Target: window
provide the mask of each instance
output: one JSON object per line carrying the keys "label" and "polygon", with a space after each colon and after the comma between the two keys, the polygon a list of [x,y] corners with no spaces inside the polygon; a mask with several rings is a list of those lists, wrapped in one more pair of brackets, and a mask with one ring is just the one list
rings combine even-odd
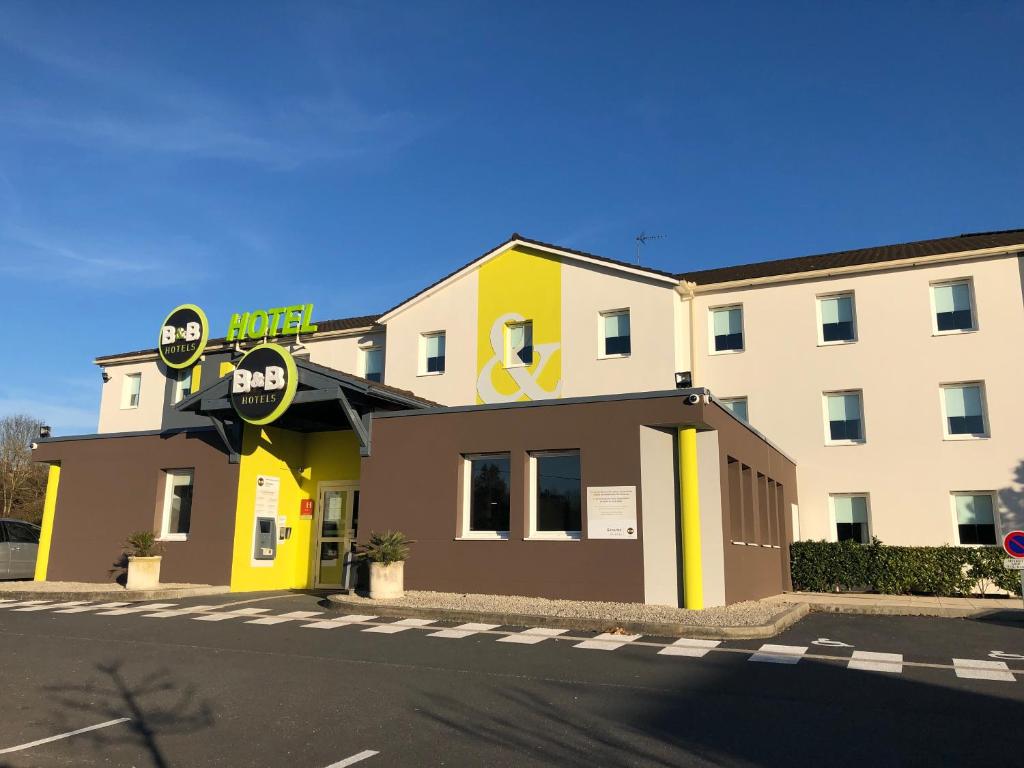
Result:
{"label": "window", "polygon": [[936,284],[932,284],[932,297],[934,312],[934,330],[938,333],[954,333],[976,330],[973,308],[971,281],[967,280],[961,280]]}
{"label": "window", "polygon": [[122,396],[121,409],[137,408],[139,405],[141,385],[141,373],[132,373],[124,375],[122,386]]}
{"label": "window", "polygon": [[509,454],[465,456],[465,475],[463,527],[462,536],[466,538],[508,538],[510,517],[510,503],[509,494],[511,474]]}
{"label": "window", "polygon": [[600,315],[602,339],[601,341],[602,357],[608,357],[627,356],[631,354],[630,313],[628,309],[603,313]]}
{"label": "window", "polygon": [[580,539],[581,535],[582,507],[580,456],[577,451],[530,454],[530,524],[529,537],[534,538]]}
{"label": "window", "polygon": [[734,415],[743,421],[749,423],[748,412],[748,402],[746,397],[737,397],[733,398],[725,398],[720,400],[721,404]]}
{"label": "window", "polygon": [[505,367],[530,366],[533,361],[533,345],[532,320],[507,324],[505,328]]}
{"label": "window", "polygon": [[983,388],[981,383],[966,383],[964,384],[946,385],[942,387],[942,404],[943,408],[945,437],[949,439],[980,438],[987,437],[987,425],[985,415]]}
{"label": "window", "polygon": [[853,293],[820,297],[818,301],[820,320],[820,339],[821,344],[848,343],[856,340],[855,315]]}
{"label": "window", "polygon": [[738,306],[718,308],[711,310],[713,343],[713,352],[741,351],[744,349],[742,307]]}
{"label": "window", "polygon": [[828,424],[827,434],[829,443],[838,444],[860,443],[864,441],[864,435],[862,413],[862,394],[858,392],[825,393],[825,400],[826,419]]}
{"label": "window", "polygon": [[996,545],[996,537],[994,507],[994,497],[992,493],[952,493],[959,545]]}
{"label": "window", "polygon": [[423,359],[421,374],[442,374],[445,370],[445,356],[446,336],[444,332],[427,333],[421,336],[421,344]]}
{"label": "window", "polygon": [[9,543],[16,543],[39,544],[40,530],[37,526],[28,523],[12,521],[7,521],[4,525],[6,526]]}
{"label": "window", "polygon": [[165,474],[165,491],[160,538],[167,540],[185,540],[189,532],[193,494],[193,470],[168,470]]}
{"label": "window", "polygon": [[840,542],[849,541],[864,544],[870,543],[870,537],[868,507],[868,499],[867,495],[842,494],[837,494],[830,496],[835,525],[835,540]]}
{"label": "window", "polygon": [[374,382],[382,382],[383,378],[384,362],[384,347],[374,346],[365,348],[362,350],[363,358],[363,362],[364,378]]}
{"label": "window", "polygon": [[178,371],[175,378],[172,399],[172,404],[176,404],[180,402],[191,393],[193,373],[191,368]]}

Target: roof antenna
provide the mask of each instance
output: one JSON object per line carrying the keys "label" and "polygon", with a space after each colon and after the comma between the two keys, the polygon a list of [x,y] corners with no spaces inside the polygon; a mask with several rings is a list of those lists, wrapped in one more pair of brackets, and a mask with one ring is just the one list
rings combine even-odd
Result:
{"label": "roof antenna", "polygon": [[662,234],[656,235],[650,235],[643,231],[635,237],[636,245],[636,263],[638,266],[641,262],[641,246],[645,245],[650,240],[664,239],[668,236]]}

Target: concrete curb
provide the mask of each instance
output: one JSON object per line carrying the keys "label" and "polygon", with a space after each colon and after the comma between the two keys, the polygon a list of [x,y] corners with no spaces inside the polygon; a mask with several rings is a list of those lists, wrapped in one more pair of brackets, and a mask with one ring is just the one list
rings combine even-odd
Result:
{"label": "concrete curb", "polygon": [[760,639],[773,637],[791,626],[808,614],[810,608],[805,604],[796,604],[783,607],[774,620],[766,624],[745,626],[703,626],[672,622],[615,621],[615,620],[461,610],[409,607],[390,605],[385,601],[373,602],[363,599],[354,599],[344,594],[331,594],[326,597],[327,607],[334,610],[378,611],[388,617],[434,619],[464,622],[474,622],[513,626],[546,627],[603,632],[617,626],[633,634],[656,636],[725,640],[736,639]]}
{"label": "concrete curb", "polygon": [[[1005,612],[1007,608],[996,607],[988,608],[965,608],[930,606],[916,607],[912,606],[870,605],[850,605],[821,602],[792,603],[793,604],[808,606],[811,612],[862,615],[910,616],[952,618],[977,618]],[[1024,622],[1024,612],[1021,612],[1021,621]]]}
{"label": "concrete curb", "polygon": [[228,586],[205,586],[203,587],[143,590],[118,590],[77,592],[73,591],[48,591],[5,589],[0,586],[0,599],[38,600],[68,601],[75,600],[140,602],[163,599],[172,599],[227,594],[231,592]]}

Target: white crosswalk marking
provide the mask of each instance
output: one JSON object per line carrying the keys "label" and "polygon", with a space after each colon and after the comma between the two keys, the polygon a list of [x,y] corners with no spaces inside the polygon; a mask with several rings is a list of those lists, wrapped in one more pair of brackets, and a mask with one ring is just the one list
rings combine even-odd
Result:
{"label": "white crosswalk marking", "polygon": [[58,608],[85,605],[89,601],[71,601],[58,603],[17,608],[12,610],[27,612],[49,610],[56,608]]}
{"label": "white crosswalk marking", "polygon": [[17,601],[13,598],[9,598],[11,599],[0,599],[0,604],[16,602]]}
{"label": "white crosswalk marking", "polygon": [[28,601],[15,601],[2,606],[4,608],[14,608],[17,606],[29,606],[47,604],[52,604],[54,601],[46,600],[30,600]]}
{"label": "white crosswalk marking", "polygon": [[494,629],[501,625],[480,623],[464,623],[453,628],[427,634],[430,637],[436,637],[452,639],[458,639],[470,636],[477,633]]}
{"label": "white crosswalk marking", "polygon": [[763,644],[759,650],[750,656],[749,661],[782,664],[797,664],[808,650],[808,646],[794,646],[770,644]]}
{"label": "white crosswalk marking", "polygon": [[576,644],[572,647],[577,648],[600,650],[614,650],[640,638],[640,634],[626,634],[602,633],[590,640]]}
{"label": "white crosswalk marking", "polygon": [[270,608],[243,608],[232,611],[225,611],[207,614],[193,617],[193,620],[212,622],[217,622],[237,618],[256,615],[263,613],[269,612]]}
{"label": "white crosswalk marking", "polygon": [[300,620],[309,619],[323,615],[322,611],[296,611],[276,616],[263,617],[247,621],[246,624],[271,625]]}
{"label": "white crosswalk marking", "polygon": [[563,634],[568,631],[567,629],[547,628],[530,628],[521,632],[500,638],[497,642],[502,642],[520,644],[536,644],[548,639]]}
{"label": "white crosswalk marking", "polygon": [[96,615],[114,616],[117,615],[125,615],[139,613],[156,609],[175,607],[176,604],[164,603],[151,603],[153,604],[139,605],[130,607],[120,608],[114,610],[102,612]]}
{"label": "white crosswalk marking", "polygon": [[77,607],[55,611],[55,613],[79,613],[98,610],[116,608],[131,605],[127,602],[110,602],[92,605],[85,605]]}
{"label": "white crosswalk marking", "polygon": [[1007,663],[1000,661],[994,661],[953,658],[955,675],[959,678],[1014,682],[1016,678],[1014,674],[1010,672]]}
{"label": "white crosswalk marking", "polygon": [[432,625],[436,621],[416,618],[407,618],[385,625],[371,627],[361,630],[365,632],[385,634],[393,634],[405,631],[417,627],[422,627]]}
{"label": "white crosswalk marking", "polygon": [[704,657],[713,649],[720,645],[722,641],[698,639],[681,638],[658,652],[659,655],[668,655],[698,658]]}
{"label": "white crosswalk marking", "polygon": [[337,618],[323,621],[314,622],[302,625],[303,628],[332,629],[353,624],[371,621],[378,617],[367,615],[348,615]]}
{"label": "white crosswalk marking", "polygon": [[903,673],[903,654],[861,651],[853,651],[852,657],[847,669],[866,671],[872,671],[899,674]]}
{"label": "white crosswalk marking", "polygon": [[[219,608],[219,605],[212,604],[210,605],[197,605],[184,607],[171,610],[163,610],[152,613],[143,614],[147,618],[168,618],[196,613],[201,613],[207,610]],[[154,606],[148,606],[151,608]]]}

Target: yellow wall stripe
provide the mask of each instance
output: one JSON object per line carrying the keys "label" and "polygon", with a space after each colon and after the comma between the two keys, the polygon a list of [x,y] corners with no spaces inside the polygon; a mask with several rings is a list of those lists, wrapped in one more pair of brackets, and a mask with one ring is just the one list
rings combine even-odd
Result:
{"label": "yellow wall stripe", "polygon": [[697,453],[697,432],[694,427],[678,429],[679,449],[679,481],[680,485],[684,607],[688,609],[700,609],[704,608],[702,569],[700,512]]}
{"label": "yellow wall stripe", "polygon": [[34,576],[34,581],[45,581],[47,573],[53,530],[61,468],[59,464],[54,463],[49,465],[47,485],[45,496],[42,523]]}

